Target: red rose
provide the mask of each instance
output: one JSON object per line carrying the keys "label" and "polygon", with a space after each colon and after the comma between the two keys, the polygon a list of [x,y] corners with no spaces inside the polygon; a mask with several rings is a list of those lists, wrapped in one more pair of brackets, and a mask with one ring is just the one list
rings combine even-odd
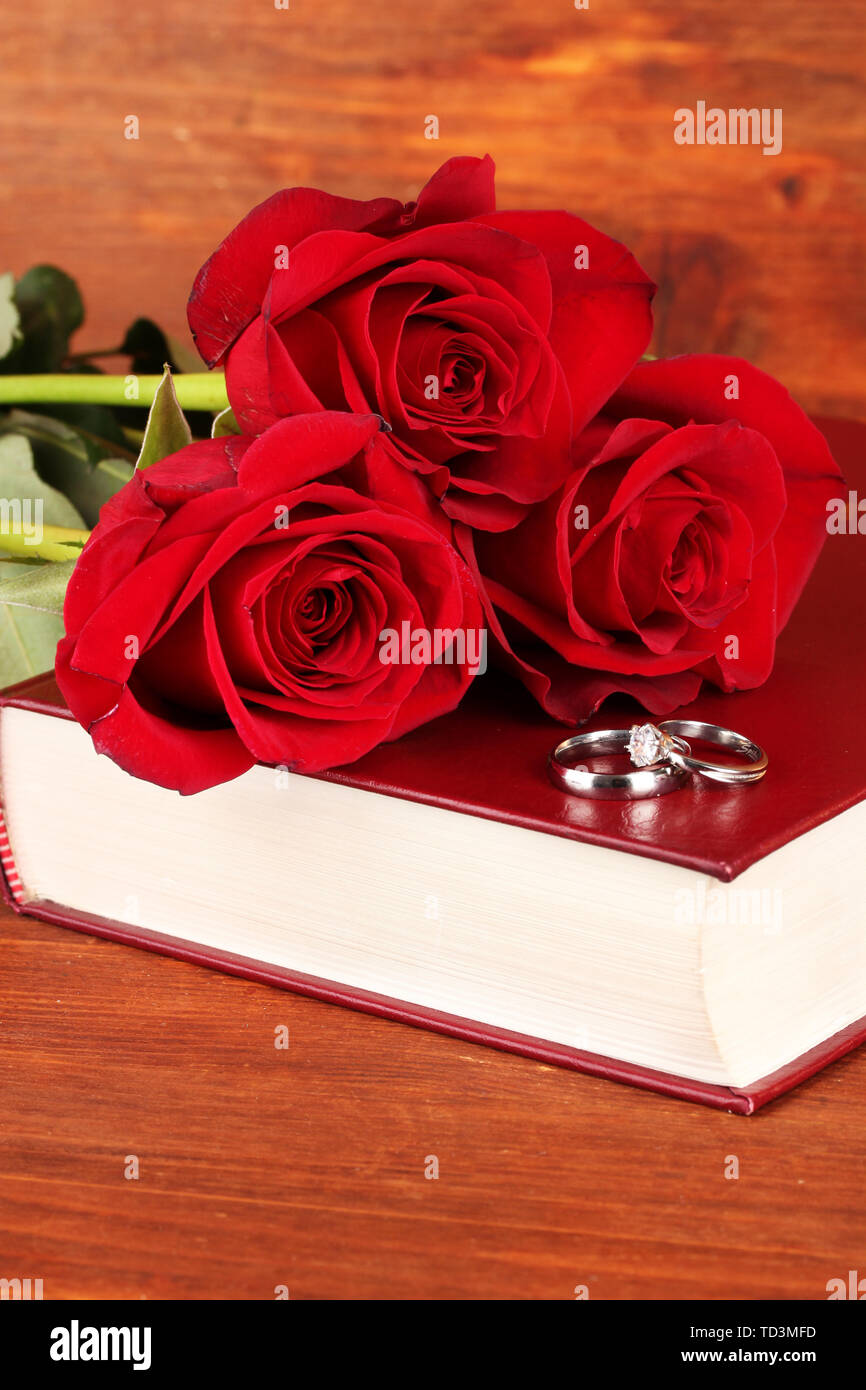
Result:
{"label": "red rose", "polygon": [[[779,383],[741,359],[697,354],[638,366],[599,417],[575,442],[574,471],[561,489],[508,535],[475,537],[477,560],[489,604],[488,621],[501,646],[504,659],[552,716],[566,722],[584,721],[613,692],[630,694],[657,715],[693,699],[706,677],[727,691],[760,685],[772,670],[776,637],[788,619],[819,554],[826,532],[826,503],[836,492],[840,475],[823,438]],[[472,538],[462,537],[465,554],[472,560]]]}
{"label": "red rose", "polygon": [[189,320],[201,354],[210,367],[224,360],[230,402],[243,429],[257,432],[283,416],[320,409],[379,412],[393,428],[389,444],[405,465],[425,476],[450,515],[486,529],[505,529],[525,514],[528,505],[550,495],[568,472],[570,438],[594,416],[641,355],[651,332],[650,301],[655,288],[625,248],[567,213],[494,213],[493,161],[456,158],[445,164],[410,205],[382,199],[361,203],[306,189],[284,190],[253,210],[226,239],[198,274],[189,303]]}
{"label": "red rose", "polygon": [[[59,643],[55,674],[70,708],[101,751],[135,776],[190,794],[238,775],[258,760],[307,772],[354,760],[383,740],[391,739],[457,706],[474,673],[451,649],[452,634],[480,628],[481,612],[474,585],[417,480],[393,465],[381,448],[378,419],[327,412],[282,421],[257,439],[235,437],[195,443],[135,476],[108,504],[69,581],[64,614],[67,636]],[[438,664],[383,660],[380,633],[402,626],[441,635]]]}

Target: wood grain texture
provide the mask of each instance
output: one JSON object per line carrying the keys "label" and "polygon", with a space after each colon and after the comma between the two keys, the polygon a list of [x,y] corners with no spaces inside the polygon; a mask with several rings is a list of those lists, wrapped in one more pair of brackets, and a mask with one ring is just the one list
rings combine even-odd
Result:
{"label": "wood grain texture", "polygon": [[[277,10],[272,0],[224,0],[210,7],[187,0],[153,0],[138,8],[120,0],[43,0],[5,14],[0,95],[0,267],[21,271],[37,258],[58,261],[82,279],[91,314],[83,343],[93,347],[117,342],[132,316],[151,313],[176,334],[184,330],[184,302],[197,266],[249,207],[283,185],[312,184],[346,195],[411,197],[439,163],[451,154],[492,152],[497,162],[500,206],[566,206],[627,241],[660,283],[655,351],[713,350],[742,353],[783,380],[809,410],[865,416],[862,370],[866,323],[862,268],[866,181],[862,14],[855,0],[823,5],[764,0],[752,5],[708,6],[704,0],[595,0],[582,12],[569,0],[527,6],[515,0],[429,0],[411,7],[402,0],[291,0],[290,10]],[[724,107],[782,107],[784,143],[779,157],[765,157],[757,147],[679,147],[673,141],[673,112],[700,99]],[[140,140],[123,139],[124,116],[140,118]],[[440,118],[440,140],[424,139],[424,118]]]}
{"label": "wood grain texture", "polygon": [[[287,1284],[292,1299],[572,1299],[576,1284],[587,1285],[592,1299],[826,1298],[827,1280],[864,1267],[866,1049],[861,1049],[752,1118],[730,1116],[358,1014],[26,919],[4,911],[0,917],[0,1277],[43,1277],[45,1298],[273,1299],[276,1285]],[[138,1181],[124,1178],[124,1161],[134,1153],[141,1163]],[[274,1029],[289,1027],[289,1050],[274,1048]],[[723,1177],[729,1155],[739,1158],[739,1180]],[[438,1181],[423,1176],[430,1154],[440,1161]]]}

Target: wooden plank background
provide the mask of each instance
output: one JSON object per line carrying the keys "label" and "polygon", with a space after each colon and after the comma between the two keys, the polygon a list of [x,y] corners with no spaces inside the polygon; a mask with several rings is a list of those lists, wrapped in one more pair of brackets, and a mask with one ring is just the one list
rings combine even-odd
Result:
{"label": "wooden plank background", "polygon": [[[112,345],[133,316],[148,312],[176,333],[183,329],[185,298],[198,265],[249,207],[283,185],[310,184],[348,195],[411,197],[438,164],[453,153],[492,153],[497,162],[500,206],[565,206],[627,241],[659,283],[656,352],[710,349],[742,353],[784,380],[808,409],[862,416],[866,316],[862,263],[866,169],[862,10],[855,0],[823,5],[767,0],[732,6],[697,0],[594,0],[581,11],[571,1],[429,0],[413,6],[402,0],[294,0],[282,11],[270,0],[150,0],[140,7],[123,0],[41,0],[5,14],[0,77],[0,267],[20,272],[36,259],[54,259],[80,277],[90,309],[87,346]],[[673,144],[673,112],[700,99],[719,106],[783,108],[783,151],[775,158],[755,147],[683,147]],[[140,119],[140,140],[124,139],[124,116]],[[428,114],[440,118],[440,140],[423,138]]]}

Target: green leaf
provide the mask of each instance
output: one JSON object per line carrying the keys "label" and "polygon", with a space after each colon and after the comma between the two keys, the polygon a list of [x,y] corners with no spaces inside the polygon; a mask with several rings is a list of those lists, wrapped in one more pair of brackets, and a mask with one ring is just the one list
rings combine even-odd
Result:
{"label": "green leaf", "polygon": [[73,504],[59,491],[44,481],[35,470],[30,442],[22,435],[8,435],[0,439],[0,501],[41,501],[42,522],[47,526],[65,527],[80,530],[86,529],[83,517]]}
{"label": "green leaf", "polygon": [[89,535],[80,513],[64,495],[44,482],[35,471],[30,444],[22,435],[11,435],[0,439],[0,551],[28,561],[36,557],[58,562],[76,558]]}
{"label": "green leaf", "polygon": [[2,370],[16,373],[52,372],[59,369],[67,356],[70,336],[81,326],[84,318],[83,304],[76,283],[60,269],[49,265],[39,265],[29,270],[15,286],[14,299],[20,318],[22,339],[2,361]]}
{"label": "green leaf", "polygon": [[166,365],[163,377],[157,389],[149,413],[143,442],[136,465],[136,469],[144,469],[179,450],[192,441],[191,431],[178,401],[170,369]]}
{"label": "green leaf", "polygon": [[20,316],[14,300],[14,277],[8,272],[0,275],[0,359],[6,357],[21,336]]}
{"label": "green leaf", "polygon": [[[12,564],[9,569],[14,572],[13,577],[4,578],[0,569],[0,604],[24,607],[43,612],[62,614],[66,588],[75,566],[75,559],[54,563],[47,563],[36,566]],[[16,573],[23,569],[23,573]]]}
{"label": "green leaf", "polygon": [[[0,686],[5,686],[52,668],[57,644],[64,634],[63,620],[58,614],[0,601]],[[25,565],[2,565],[2,573],[11,575],[4,583],[14,583],[19,574],[22,578],[45,572]],[[45,570],[61,569],[61,565],[48,565]]]}
{"label": "green leaf", "polygon": [[133,465],[126,460],[103,456],[105,445],[93,436],[83,433],[56,419],[16,409],[0,420],[0,435],[8,433],[24,435],[32,446],[37,471],[42,480],[66,495],[90,528],[96,525],[101,507],[132,477]]}
{"label": "green leaf", "polygon": [[212,438],[219,438],[234,435],[239,435],[241,431],[231,407],[227,407],[214,417],[212,429]]}
{"label": "green leaf", "polygon": [[[53,404],[51,408],[52,416],[73,428],[92,442],[95,451],[105,456],[124,453],[128,447],[123,428],[111,408],[103,405],[84,403],[63,404]],[[134,455],[130,453],[130,463],[134,463]]]}
{"label": "green leaf", "polygon": [[54,417],[17,408],[13,408],[0,418],[0,435],[24,435],[30,442],[38,471],[43,457],[56,458],[59,463],[71,457],[94,465],[104,454],[104,448],[90,436],[79,431]]}
{"label": "green leaf", "polygon": [[[0,570],[0,687],[52,668],[57,643],[63,635],[63,621],[57,613],[3,600],[2,591],[11,592],[6,586],[35,582],[36,577],[43,575],[42,586],[49,585],[48,571],[58,567],[66,578],[80,550],[81,540],[71,546],[46,540],[42,545],[30,545],[36,534],[30,535],[26,534],[0,534],[0,547],[14,543],[22,550],[22,563],[3,561]],[[14,503],[22,504],[28,499],[41,502],[40,514],[29,508],[30,520],[38,519],[47,537],[53,528],[80,528],[83,521],[75,508],[63,495],[46,484],[35,471],[29,441],[22,436],[10,435],[0,439],[0,523],[8,533],[14,520]],[[36,567],[33,563],[45,549],[64,564]]]}

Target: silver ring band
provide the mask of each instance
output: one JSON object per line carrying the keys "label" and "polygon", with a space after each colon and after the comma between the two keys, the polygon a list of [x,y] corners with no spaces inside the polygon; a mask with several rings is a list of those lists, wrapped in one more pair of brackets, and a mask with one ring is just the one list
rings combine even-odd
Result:
{"label": "silver ring band", "polygon": [[667,755],[672,764],[685,771],[697,773],[709,779],[728,785],[757,782],[765,775],[768,765],[767,755],[762,748],[743,735],[716,725],[693,720],[666,720],[658,726],[663,732],[681,739],[696,739],[712,743],[741,755],[746,760],[744,764],[717,763],[697,758],[676,748],[669,749]]}
{"label": "silver ring band", "polygon": [[[627,753],[631,729],[614,729],[580,734],[564,740],[549,754],[548,773],[555,785],[572,794],[596,799],[619,800],[634,800],[666,794],[684,785],[689,775],[687,770],[668,761],[621,773],[596,773],[570,765],[565,760],[569,755],[588,758]],[[674,752],[690,754],[690,747],[683,739],[671,738],[665,752],[670,759]]]}

